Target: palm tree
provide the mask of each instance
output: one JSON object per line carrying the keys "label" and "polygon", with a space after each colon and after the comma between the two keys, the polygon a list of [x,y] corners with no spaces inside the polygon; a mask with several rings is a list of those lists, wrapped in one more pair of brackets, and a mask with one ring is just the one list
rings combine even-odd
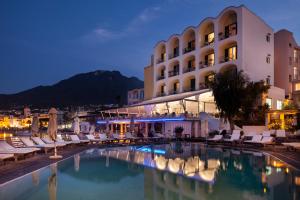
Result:
{"label": "palm tree", "polygon": [[221,73],[214,74],[214,78],[208,81],[208,85],[212,91],[217,108],[220,112],[220,116],[225,119],[226,123],[228,121],[230,125],[231,130],[235,129],[234,128],[233,118],[238,114],[242,105],[243,100],[245,93],[245,88],[248,82],[248,77],[241,71],[237,71],[236,67],[235,69],[226,70],[225,72]]}

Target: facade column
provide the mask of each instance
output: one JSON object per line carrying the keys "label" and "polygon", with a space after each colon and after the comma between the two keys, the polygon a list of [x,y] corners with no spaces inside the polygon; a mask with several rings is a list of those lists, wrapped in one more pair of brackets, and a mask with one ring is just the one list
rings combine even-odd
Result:
{"label": "facade column", "polygon": [[148,137],[148,123],[146,121],[145,126],[144,137]]}

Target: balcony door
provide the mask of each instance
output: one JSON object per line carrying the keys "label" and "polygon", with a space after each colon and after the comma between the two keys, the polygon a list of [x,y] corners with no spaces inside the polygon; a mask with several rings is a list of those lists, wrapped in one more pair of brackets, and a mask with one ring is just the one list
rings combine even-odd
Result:
{"label": "balcony door", "polygon": [[195,79],[194,78],[190,80],[190,87],[191,91],[195,91]]}
{"label": "balcony door", "polygon": [[235,46],[225,49],[225,61],[234,60],[238,59],[237,58],[237,46]]}

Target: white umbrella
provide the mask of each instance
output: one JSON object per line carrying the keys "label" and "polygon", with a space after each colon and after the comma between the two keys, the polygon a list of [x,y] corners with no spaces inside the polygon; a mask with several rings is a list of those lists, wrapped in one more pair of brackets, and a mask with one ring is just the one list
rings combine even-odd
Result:
{"label": "white umbrella", "polygon": [[53,138],[51,139],[55,140],[57,136],[57,110],[55,108],[51,108],[49,111],[49,119],[47,132],[50,138]]}
{"label": "white umbrella", "polygon": [[31,131],[33,136],[37,136],[39,132],[39,125],[38,114],[35,113],[33,116],[32,124],[31,127]]}
{"label": "white umbrella", "polygon": [[74,119],[73,125],[73,129],[75,134],[79,134],[80,132],[80,125],[79,118],[77,115]]}
{"label": "white umbrella", "polygon": [[[51,138],[55,141],[56,141],[57,135],[57,110],[55,108],[51,108],[49,111],[49,119],[48,128],[47,132],[50,138]],[[54,151],[54,155],[49,157],[52,159],[58,159],[63,157],[59,155],[57,155],[56,142],[54,142],[55,147]]]}

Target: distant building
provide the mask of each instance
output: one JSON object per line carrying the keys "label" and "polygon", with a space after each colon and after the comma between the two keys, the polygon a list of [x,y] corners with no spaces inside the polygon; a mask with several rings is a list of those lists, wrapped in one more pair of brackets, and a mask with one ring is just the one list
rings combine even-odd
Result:
{"label": "distant building", "polygon": [[135,104],[140,102],[144,100],[144,88],[137,88],[139,89],[135,89],[128,91],[128,101],[127,99],[128,105],[130,105]]}
{"label": "distant building", "polygon": [[24,109],[24,117],[26,118],[30,116],[31,116],[31,112],[30,108],[26,107]]}
{"label": "distant building", "polygon": [[284,89],[286,98],[293,99],[294,103],[300,106],[300,47],[293,36],[293,33],[284,29],[279,31],[274,34],[274,52],[275,58],[274,62],[275,70],[275,78],[274,85]]}

